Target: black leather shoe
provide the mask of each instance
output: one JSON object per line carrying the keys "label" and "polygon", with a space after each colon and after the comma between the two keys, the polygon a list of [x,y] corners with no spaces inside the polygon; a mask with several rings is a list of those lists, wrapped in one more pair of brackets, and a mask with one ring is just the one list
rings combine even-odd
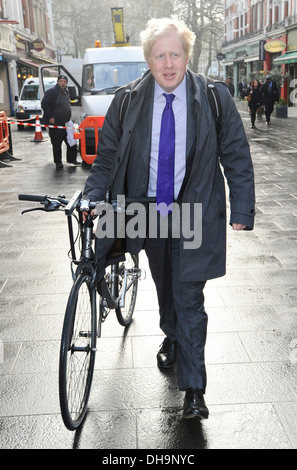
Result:
{"label": "black leather shoe", "polygon": [[174,366],[176,362],[176,342],[171,340],[170,338],[166,337],[163,342],[157,356],[158,367],[163,368],[170,368]]}
{"label": "black leather shoe", "polygon": [[197,389],[187,389],[184,401],[183,416],[184,419],[198,418],[199,419],[208,419],[209,411],[205,403],[202,391]]}
{"label": "black leather shoe", "polygon": [[63,164],[61,163],[56,163],[56,169],[58,170],[63,169]]}
{"label": "black leather shoe", "polygon": [[76,166],[81,166],[81,163],[77,161],[67,161],[68,164],[72,164]]}

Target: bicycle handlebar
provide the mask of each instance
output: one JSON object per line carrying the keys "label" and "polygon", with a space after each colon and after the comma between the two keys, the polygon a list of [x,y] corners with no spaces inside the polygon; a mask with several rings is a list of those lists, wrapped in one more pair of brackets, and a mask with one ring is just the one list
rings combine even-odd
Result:
{"label": "bicycle handlebar", "polygon": [[19,194],[18,197],[19,200],[28,201],[39,202],[43,202],[47,201],[48,196],[29,195],[25,194]]}
{"label": "bicycle handlebar", "polygon": [[[64,196],[55,197],[25,194],[19,194],[17,199],[24,201],[39,202],[45,206],[43,210],[48,211],[48,212],[58,210],[61,206],[65,208],[65,214],[69,216],[72,214],[75,209],[79,208],[80,211],[89,212],[101,206],[104,207],[106,203],[103,199],[103,201],[92,202],[87,199],[83,199],[81,190],[77,190],[70,200],[65,198]],[[156,199],[151,197],[130,197],[126,198],[124,197],[118,200],[112,200],[111,203],[115,211],[119,208],[122,210],[130,204],[135,202],[140,203],[152,203],[156,201]],[[24,212],[35,210],[36,209],[30,209]]]}

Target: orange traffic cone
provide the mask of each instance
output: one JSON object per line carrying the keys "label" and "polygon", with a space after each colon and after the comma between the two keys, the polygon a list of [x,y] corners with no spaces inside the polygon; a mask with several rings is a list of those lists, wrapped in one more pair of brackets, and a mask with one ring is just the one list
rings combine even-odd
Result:
{"label": "orange traffic cone", "polygon": [[38,143],[43,141],[43,136],[40,124],[40,120],[38,115],[36,115],[35,133],[35,138],[30,142],[34,142]]}

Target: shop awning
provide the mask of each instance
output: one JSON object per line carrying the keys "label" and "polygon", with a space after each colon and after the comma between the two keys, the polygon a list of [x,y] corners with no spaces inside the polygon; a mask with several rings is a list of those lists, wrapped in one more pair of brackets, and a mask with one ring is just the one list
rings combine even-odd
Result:
{"label": "shop awning", "polygon": [[19,61],[20,62],[28,66],[35,67],[35,68],[39,68],[39,64],[36,63],[26,59],[20,58]]}
{"label": "shop awning", "polygon": [[297,51],[293,52],[287,52],[273,60],[273,63],[276,64],[282,64],[282,63],[286,64],[293,63],[297,63]]}
{"label": "shop awning", "polygon": [[248,62],[259,61],[259,54],[256,55],[252,56],[249,56],[244,59],[245,64],[246,63]]}

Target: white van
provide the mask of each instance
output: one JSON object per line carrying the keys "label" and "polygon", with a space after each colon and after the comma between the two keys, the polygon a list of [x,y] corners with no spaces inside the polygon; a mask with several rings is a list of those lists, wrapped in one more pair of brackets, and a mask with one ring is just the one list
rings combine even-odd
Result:
{"label": "white van", "polygon": [[[116,91],[119,87],[123,86],[143,75],[148,68],[147,64],[143,55],[143,51],[142,47],[125,46],[125,47],[102,47],[89,48],[85,51],[82,69],[82,79],[80,84],[74,77],[74,70],[77,66],[76,59],[73,59],[73,70],[71,70],[71,63],[68,63],[68,68],[61,64],[41,66],[39,70],[39,75],[43,84],[42,94],[45,88],[45,77],[48,73],[49,69],[54,70],[57,75],[61,73],[68,75],[68,87],[70,95],[80,99],[72,99],[72,120],[79,124],[88,116],[105,116]],[[86,129],[87,153],[95,154],[95,137],[92,129]]]}
{"label": "white van", "polygon": [[105,116],[114,94],[117,89],[136,79],[144,74],[148,67],[143,55],[143,51],[141,47],[131,47],[90,48],[85,51],[82,80],[82,116],[83,120],[87,115]]}
{"label": "white van", "polygon": [[[19,120],[23,120],[27,122],[35,122],[36,115],[42,116],[41,103],[40,99],[39,84],[39,78],[29,78],[25,80],[22,88],[19,99],[16,97],[17,106],[16,107],[16,118]],[[57,83],[57,78],[45,78],[44,81],[45,90],[53,86]],[[22,125],[18,125],[18,130],[23,130],[24,126]]]}

